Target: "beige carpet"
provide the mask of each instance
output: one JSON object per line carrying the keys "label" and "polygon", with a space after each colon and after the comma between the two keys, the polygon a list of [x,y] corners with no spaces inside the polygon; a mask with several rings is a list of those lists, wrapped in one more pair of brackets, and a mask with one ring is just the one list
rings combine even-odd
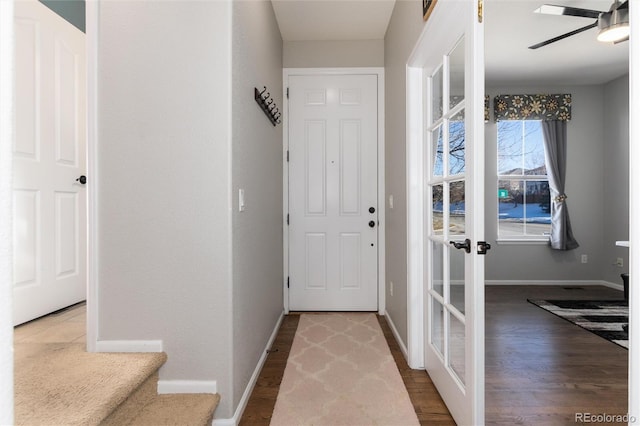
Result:
{"label": "beige carpet", "polygon": [[418,420],[399,372],[374,314],[350,313],[332,313],[328,314],[303,314],[296,332],[271,421],[273,426],[310,425],[351,425],[419,425]]}

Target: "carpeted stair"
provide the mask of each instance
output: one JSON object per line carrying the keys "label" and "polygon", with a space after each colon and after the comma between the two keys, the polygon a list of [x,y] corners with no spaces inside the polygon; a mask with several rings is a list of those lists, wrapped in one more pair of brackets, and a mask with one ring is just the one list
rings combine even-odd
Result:
{"label": "carpeted stair", "polygon": [[210,425],[220,396],[212,394],[192,394],[158,395],[156,391],[158,378],[158,370],[166,360],[166,353],[87,353],[82,343],[17,343],[15,349],[25,355],[15,359],[15,425],[154,425]]}

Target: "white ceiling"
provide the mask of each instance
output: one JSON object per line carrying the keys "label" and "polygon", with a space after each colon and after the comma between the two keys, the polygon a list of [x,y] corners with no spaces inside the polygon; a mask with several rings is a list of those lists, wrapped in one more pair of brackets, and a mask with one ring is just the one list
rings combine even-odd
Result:
{"label": "white ceiling", "polygon": [[[536,50],[529,50],[529,46],[589,24],[595,20],[577,17],[536,14],[532,12],[541,5],[547,3],[607,11],[613,0],[485,0],[485,54],[487,83],[491,85],[508,84],[598,84],[607,82],[628,72],[628,42],[615,45],[601,43],[596,40],[597,28],[592,29]],[[395,0],[271,0],[283,39],[287,41],[320,40],[371,40],[384,38]],[[448,0],[442,0],[436,7],[442,7]]]}
{"label": "white ceiling", "polygon": [[273,6],[283,40],[288,41],[333,40],[383,40],[396,0],[272,0]]}
{"label": "white ceiling", "polygon": [[596,40],[598,29],[594,28],[568,38],[535,50],[528,49],[529,46],[566,33],[594,22],[593,19],[568,16],[545,15],[532,12],[541,5],[547,3],[604,11],[609,10],[613,0],[485,0],[485,7],[485,69],[487,83],[491,85],[522,82],[572,84],[598,84],[610,81],[628,72],[628,41],[616,45],[601,43]]}

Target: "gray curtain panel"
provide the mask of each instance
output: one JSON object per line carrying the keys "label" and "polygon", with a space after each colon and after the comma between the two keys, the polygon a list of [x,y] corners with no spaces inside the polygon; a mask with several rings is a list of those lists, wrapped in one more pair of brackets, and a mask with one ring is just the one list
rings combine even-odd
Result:
{"label": "gray curtain panel", "polygon": [[565,193],[565,184],[567,149],[566,134],[567,134],[566,121],[561,121],[551,120],[542,122],[545,151],[545,160],[546,164],[551,196],[551,214],[552,228],[550,242],[552,248],[559,250],[571,250],[580,246],[573,235],[566,201],[567,197]]}

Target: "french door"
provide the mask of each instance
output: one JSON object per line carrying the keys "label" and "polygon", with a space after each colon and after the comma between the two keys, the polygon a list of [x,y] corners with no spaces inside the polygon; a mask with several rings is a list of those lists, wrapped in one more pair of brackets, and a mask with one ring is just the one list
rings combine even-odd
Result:
{"label": "french door", "polygon": [[433,41],[426,46],[422,67],[424,159],[424,246],[425,259],[423,272],[425,317],[424,336],[425,366],[457,423],[461,425],[484,424],[484,255],[489,247],[484,241],[484,61],[481,1],[466,0],[455,2],[439,2],[427,24],[426,36]]}

